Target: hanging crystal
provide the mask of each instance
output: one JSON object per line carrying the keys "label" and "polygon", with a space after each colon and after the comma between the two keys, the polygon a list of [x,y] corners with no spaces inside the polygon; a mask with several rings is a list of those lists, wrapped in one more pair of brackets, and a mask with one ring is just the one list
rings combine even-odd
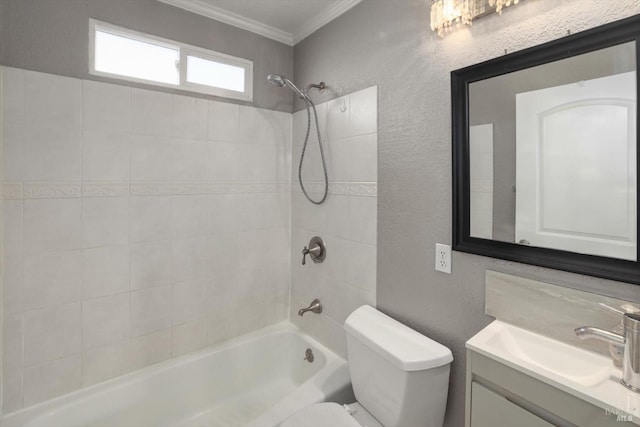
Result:
{"label": "hanging crystal", "polygon": [[[471,25],[472,21],[472,7],[473,0],[433,0],[431,6],[431,29],[437,32],[439,37],[442,37],[455,26],[460,25]],[[507,0],[510,2],[518,0]],[[503,2],[506,0],[497,0]]]}
{"label": "hanging crystal", "polygon": [[519,0],[489,0],[489,2],[490,6],[495,7],[497,13],[502,14],[502,9],[509,6],[513,4],[514,5],[519,3]]}

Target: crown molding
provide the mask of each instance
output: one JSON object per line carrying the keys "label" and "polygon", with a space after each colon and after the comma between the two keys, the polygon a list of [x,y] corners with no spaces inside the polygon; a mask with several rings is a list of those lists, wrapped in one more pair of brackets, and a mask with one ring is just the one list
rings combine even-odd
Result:
{"label": "crown molding", "polygon": [[310,35],[325,25],[346,12],[361,2],[363,0],[344,0],[326,9],[321,13],[306,21],[295,30],[292,37],[294,45]]}
{"label": "crown molding", "polygon": [[199,0],[157,0],[160,2],[167,4],[240,28],[266,37],[291,46],[294,45],[361,2],[363,0],[344,0],[324,10],[323,12],[304,22],[297,28],[293,34],[248,18],[243,16],[209,4]]}
{"label": "crown molding", "polygon": [[262,23],[208,4],[199,0],[157,0],[160,2],[167,4],[231,25],[263,36],[291,46],[293,45],[293,38],[292,34]]}

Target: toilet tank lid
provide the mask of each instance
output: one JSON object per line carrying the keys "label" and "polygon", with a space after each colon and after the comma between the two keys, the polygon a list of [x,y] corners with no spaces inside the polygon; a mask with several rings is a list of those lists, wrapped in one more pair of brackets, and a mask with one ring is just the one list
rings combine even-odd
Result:
{"label": "toilet tank lid", "polygon": [[407,371],[423,370],[440,366],[450,363],[453,359],[451,351],[441,344],[419,333],[370,306],[363,305],[350,314],[344,325],[346,332],[366,345],[402,370]]}

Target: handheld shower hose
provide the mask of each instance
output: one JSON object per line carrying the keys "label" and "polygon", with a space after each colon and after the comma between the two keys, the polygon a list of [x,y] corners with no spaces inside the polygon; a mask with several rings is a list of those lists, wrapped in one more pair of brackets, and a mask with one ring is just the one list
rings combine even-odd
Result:
{"label": "handheld shower hose", "polygon": [[[268,81],[275,86],[280,87],[288,86],[300,99],[305,100],[307,113],[307,129],[298,167],[298,178],[301,189],[305,197],[312,203],[318,205],[322,204],[326,200],[328,193],[328,176],[324,152],[322,144],[317,112],[315,106],[306,92],[299,89],[289,80],[285,77],[280,75],[268,75]],[[313,113],[321,158],[324,178],[324,189],[323,196],[318,200],[312,199],[305,188],[302,177],[302,168],[311,130],[311,109]]]}

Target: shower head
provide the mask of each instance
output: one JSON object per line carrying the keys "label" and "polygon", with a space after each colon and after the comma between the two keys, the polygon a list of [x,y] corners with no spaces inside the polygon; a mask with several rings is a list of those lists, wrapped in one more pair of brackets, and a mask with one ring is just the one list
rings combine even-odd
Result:
{"label": "shower head", "polygon": [[285,77],[281,75],[270,74],[267,78],[269,82],[273,85],[277,87],[281,87],[288,86],[296,95],[302,99],[306,99],[306,94],[296,87],[290,80]]}
{"label": "shower head", "polygon": [[284,77],[280,75],[269,74],[267,78],[269,82],[273,85],[277,87],[281,87],[285,86]]}

